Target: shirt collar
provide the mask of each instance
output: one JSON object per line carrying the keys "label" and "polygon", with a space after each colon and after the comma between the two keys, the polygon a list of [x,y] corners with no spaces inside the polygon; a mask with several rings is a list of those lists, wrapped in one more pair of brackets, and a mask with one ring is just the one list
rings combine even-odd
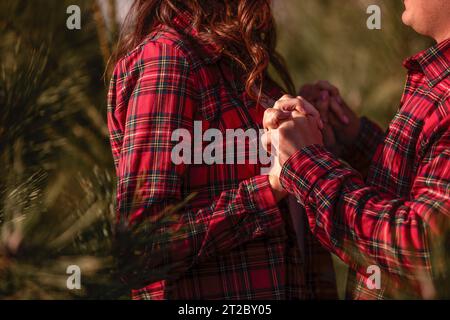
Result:
{"label": "shirt collar", "polygon": [[199,39],[199,34],[198,30],[194,27],[192,22],[193,20],[192,16],[186,11],[180,10],[177,14],[173,20],[176,29],[181,33],[185,35],[192,40],[194,40],[195,44],[199,48],[199,53],[203,59],[205,63],[213,63],[220,59],[223,51],[218,45],[204,42]]}
{"label": "shirt collar", "polygon": [[421,52],[416,55],[405,60],[404,65],[409,71],[422,71],[426,77],[429,86],[433,87],[443,80],[445,78],[450,75],[450,38],[430,48]]}

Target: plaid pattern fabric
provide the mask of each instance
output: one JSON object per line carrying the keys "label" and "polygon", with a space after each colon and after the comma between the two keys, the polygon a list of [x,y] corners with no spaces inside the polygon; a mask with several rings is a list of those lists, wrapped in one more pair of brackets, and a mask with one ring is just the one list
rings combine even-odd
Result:
{"label": "plaid pattern fabric", "polygon": [[[385,134],[375,125],[363,118],[361,133],[356,144],[347,154],[352,153],[352,157],[345,160],[356,167],[370,159],[371,164],[365,179],[358,171],[339,160],[319,145],[305,148],[292,157],[283,168],[282,181],[287,190],[293,190],[299,201],[305,205],[311,228],[322,244],[351,266],[359,275],[353,298],[358,299],[416,298],[433,290],[433,272],[431,263],[433,256],[433,239],[448,231],[450,211],[450,78],[450,39],[407,60],[404,64],[409,71],[407,83],[398,113]],[[367,283],[371,274],[366,268],[376,264],[381,270],[381,289],[370,289]]]}
{"label": "plaid pattern fabric", "polygon": [[[153,247],[148,249],[145,271],[165,269],[167,274],[163,277],[151,272],[145,284],[133,291],[133,299],[304,299],[336,297],[335,282],[317,276],[315,263],[332,270],[330,255],[308,233],[306,259],[302,261],[290,218],[284,204],[277,205],[269,184],[268,177],[260,175],[260,165],[193,164],[189,165],[175,165],[171,159],[171,152],[177,143],[172,141],[172,133],[177,129],[185,129],[194,134],[194,121],[201,121],[204,129],[215,128],[224,133],[229,129],[259,129],[262,125],[263,109],[249,99],[239,76],[212,45],[200,45],[196,38],[196,31],[189,26],[189,16],[182,14],[175,19],[176,31],[163,26],[151,33],[140,46],[118,62],[110,85],[108,112],[108,122],[118,181],[117,194],[118,220],[136,224],[149,219],[157,220],[164,209],[180,202],[193,193],[198,194],[182,211],[179,221],[154,231],[165,236],[163,258],[157,258]],[[274,86],[267,91],[277,99],[282,92]]]}

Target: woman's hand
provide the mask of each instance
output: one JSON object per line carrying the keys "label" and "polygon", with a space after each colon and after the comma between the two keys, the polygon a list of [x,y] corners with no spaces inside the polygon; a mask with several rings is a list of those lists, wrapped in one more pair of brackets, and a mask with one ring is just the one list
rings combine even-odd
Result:
{"label": "woman's hand", "polygon": [[318,144],[323,146],[323,137],[321,131],[324,127],[318,111],[309,103],[301,97],[285,96],[275,104],[274,108],[267,110],[264,117],[264,126],[267,131],[262,138],[263,146],[270,152],[275,153],[279,160],[281,166],[292,156],[300,150],[305,147]]}
{"label": "woman's hand", "polygon": [[314,104],[320,114],[326,128],[323,130],[325,147],[339,156],[341,147],[346,146],[351,146],[356,140],[360,130],[360,119],[348,106],[342,98],[338,89],[326,81],[320,81],[313,85],[307,84],[300,89],[300,94],[310,102]]}

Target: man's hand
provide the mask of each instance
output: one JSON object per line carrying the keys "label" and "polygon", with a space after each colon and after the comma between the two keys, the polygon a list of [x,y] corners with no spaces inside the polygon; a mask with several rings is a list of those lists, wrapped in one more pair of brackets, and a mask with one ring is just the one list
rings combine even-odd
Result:
{"label": "man's hand", "polygon": [[305,147],[317,144],[323,146],[323,137],[321,131],[324,127],[317,110],[309,103],[301,97],[285,96],[275,104],[274,109],[268,109],[265,114],[264,119],[264,126],[267,131],[262,138],[262,142],[266,149],[275,153],[279,160],[281,166],[292,156],[300,150]]}
{"label": "man's hand", "polygon": [[360,119],[348,106],[342,98],[338,89],[326,81],[320,81],[313,85],[305,85],[300,90],[300,94],[307,100],[315,105],[320,114],[325,126],[323,131],[324,137],[324,142],[327,149],[339,156],[341,147],[351,146],[356,140],[360,130]]}

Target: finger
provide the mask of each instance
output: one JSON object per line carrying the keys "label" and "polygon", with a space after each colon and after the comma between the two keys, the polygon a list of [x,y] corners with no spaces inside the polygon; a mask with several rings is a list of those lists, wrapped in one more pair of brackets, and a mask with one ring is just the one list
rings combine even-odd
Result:
{"label": "finger", "polygon": [[345,128],[345,126],[339,118],[333,113],[332,112],[329,116],[329,124],[334,130],[336,132],[340,130],[344,130]]}
{"label": "finger", "polygon": [[342,123],[334,113],[331,113],[329,118],[330,122],[330,126],[332,127],[336,142],[336,146],[339,146],[343,144],[345,139],[346,132],[347,126]]}
{"label": "finger", "polygon": [[[277,101],[276,102],[273,108],[277,110],[286,112],[290,112],[294,111],[298,107],[299,101],[295,101],[298,99],[294,98],[285,98],[283,97]],[[297,110],[300,112],[301,110],[302,109]]]}
{"label": "finger", "polygon": [[289,100],[294,98],[294,97],[288,94],[286,94],[282,96],[279,100],[280,101],[284,101]]}
{"label": "finger", "polygon": [[287,112],[282,110],[279,110],[274,108],[270,108],[265,111],[263,121],[263,125],[265,129],[277,129],[280,125],[283,122],[291,118],[292,115],[291,112]]}
{"label": "finger", "polygon": [[304,85],[299,91],[299,95],[303,97],[310,102],[313,102],[319,99],[321,91],[319,87],[315,85],[307,84],[308,85]]}
{"label": "finger", "polygon": [[274,109],[286,112],[291,112],[296,111],[306,116],[306,115],[315,116],[320,116],[319,112],[310,104],[307,100],[300,96],[299,96],[295,98],[285,99],[281,99],[276,102],[274,106]]}
{"label": "finger", "polygon": [[[292,112],[296,111],[301,115],[314,117],[319,124],[322,130],[323,128],[323,122],[320,115],[319,111],[305,99],[300,96],[295,98],[291,98],[283,100],[283,99],[277,101],[274,106],[274,109],[286,112]],[[274,129],[278,128],[279,124],[283,122],[278,121],[278,125],[270,122],[275,120],[271,117],[269,112],[265,125],[265,127],[270,129]]]}
{"label": "finger", "polygon": [[322,91],[321,93],[321,97],[316,104],[316,107],[318,110],[324,123],[328,123],[329,121],[328,117],[329,113],[330,96],[329,95],[328,91]]}
{"label": "finger", "polygon": [[330,100],[330,107],[331,109],[343,124],[348,125],[350,124],[350,120],[348,116],[346,114],[344,109],[340,103],[339,104],[337,100],[333,96]]}
{"label": "finger", "polygon": [[301,102],[302,107],[305,114],[305,115],[314,117],[318,123],[321,130],[323,130],[324,126],[323,120],[322,120],[320,112],[310,103],[304,99],[305,98],[298,96],[300,97],[297,97]]}
{"label": "finger", "polygon": [[314,85],[310,84],[306,84],[302,86],[299,91],[300,95],[305,96],[310,94],[313,93],[314,89]]}
{"label": "finger", "polygon": [[340,93],[338,88],[334,86],[329,82],[324,80],[319,80],[316,85],[322,90],[326,90],[330,92],[332,96],[340,96]]}

